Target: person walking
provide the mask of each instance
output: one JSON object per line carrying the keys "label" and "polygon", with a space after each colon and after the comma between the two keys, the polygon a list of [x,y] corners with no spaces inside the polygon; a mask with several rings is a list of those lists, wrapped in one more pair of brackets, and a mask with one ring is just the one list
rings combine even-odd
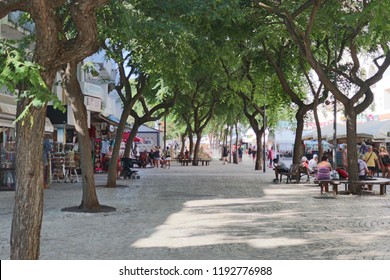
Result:
{"label": "person walking", "polygon": [[222,151],[222,157],[224,166],[226,164],[228,160],[227,161],[228,153],[228,149],[226,145],[224,145]]}
{"label": "person walking", "polygon": [[367,175],[372,176],[375,174],[376,168],[376,163],[378,162],[378,158],[377,154],[373,151],[373,149],[371,145],[369,145],[367,146],[368,150],[364,155],[364,160],[367,164],[369,172]]}
{"label": "person walking", "polygon": [[256,160],[257,152],[255,145],[252,150],[252,158],[254,162]]}
{"label": "person walking", "polygon": [[273,151],[273,147],[271,147],[268,152],[269,168],[272,168],[272,164],[274,156]]}
{"label": "person walking", "polygon": [[241,162],[242,162],[243,152],[243,148],[240,146],[239,145],[238,152],[238,161]]}
{"label": "person walking", "polygon": [[379,150],[379,166],[382,172],[382,177],[387,178],[389,178],[390,176],[390,156],[385,146],[381,146]]}

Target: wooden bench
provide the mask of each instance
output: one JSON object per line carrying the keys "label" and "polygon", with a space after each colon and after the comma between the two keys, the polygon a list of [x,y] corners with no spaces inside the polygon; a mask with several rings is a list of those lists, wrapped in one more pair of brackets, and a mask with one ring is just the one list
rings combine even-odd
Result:
{"label": "wooden bench", "polygon": [[390,179],[384,178],[374,178],[370,180],[358,180],[350,182],[350,183],[358,186],[358,190],[359,194],[361,194],[363,186],[367,185],[369,186],[369,190],[372,190],[372,185],[379,185],[380,189],[380,195],[384,195],[386,192],[387,185],[390,185]]}
{"label": "wooden bench", "polygon": [[288,172],[282,171],[279,173],[280,177],[279,181],[281,182],[282,180],[282,176],[286,176],[287,177],[286,182],[287,184],[290,180],[291,183],[293,179],[298,183],[299,183],[302,177],[307,176],[307,181],[305,182],[309,182],[310,181],[309,174],[306,168],[306,167],[301,164],[292,164],[290,167]]}
{"label": "wooden bench", "polygon": [[180,162],[182,166],[188,166],[191,161],[192,163],[192,160],[190,159],[180,159],[179,162]]}
{"label": "wooden bench", "polygon": [[325,192],[329,192],[329,185],[332,185],[332,190],[334,195],[337,195],[338,193],[338,186],[342,183],[346,183],[349,181],[347,180],[338,180],[334,179],[326,180],[316,180],[318,179],[314,180],[314,183],[319,185],[321,190],[321,192],[322,194],[325,189]]}
{"label": "wooden bench", "polygon": [[201,162],[202,166],[209,166],[209,165],[211,161],[211,159],[199,159],[195,160],[189,159],[182,159],[178,162],[180,162],[182,166],[188,166],[190,162],[191,163],[193,164],[191,165],[196,165],[196,166],[200,164]]}
{"label": "wooden bench", "polygon": [[202,166],[208,166],[210,164],[211,160],[212,159],[198,159],[198,165],[200,161],[202,164]]}
{"label": "wooden bench", "polygon": [[338,193],[338,187],[341,183],[345,185],[345,189],[347,192],[348,188],[348,184],[353,184],[358,186],[358,193],[361,194],[362,188],[366,185],[370,186],[375,185],[379,185],[380,189],[380,195],[384,195],[386,193],[386,189],[387,185],[390,185],[390,179],[382,178],[374,178],[370,180],[359,180],[353,181],[351,182],[346,179],[344,180],[338,180],[334,179],[328,180],[315,180],[314,183],[319,184],[322,194],[325,186],[325,192],[329,191],[325,184],[332,185],[333,189],[333,193],[337,195]]}

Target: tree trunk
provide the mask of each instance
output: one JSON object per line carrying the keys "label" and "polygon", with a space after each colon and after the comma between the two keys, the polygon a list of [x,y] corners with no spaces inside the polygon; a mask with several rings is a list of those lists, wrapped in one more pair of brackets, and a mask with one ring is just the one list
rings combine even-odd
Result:
{"label": "tree trunk", "polygon": [[200,145],[201,141],[202,131],[199,131],[195,134],[197,135],[197,139],[195,143],[194,150],[193,162],[191,163],[194,165],[198,165],[198,161],[199,155]]}
{"label": "tree trunk", "polygon": [[124,155],[129,156],[131,153],[131,149],[135,138],[138,132],[140,125],[140,123],[136,121],[133,124],[132,129],[126,143]]}
{"label": "tree trunk", "polygon": [[307,111],[305,108],[300,107],[297,112],[296,115],[297,126],[296,131],[294,146],[293,160],[293,164],[298,164],[301,162],[301,158],[304,154],[302,142],[302,136],[304,125],[304,117]]}
{"label": "tree trunk", "polygon": [[236,140],[235,145],[236,147],[233,158],[233,163],[238,164],[238,123],[235,123],[235,128]]}
{"label": "tree trunk", "polygon": [[[15,200],[11,230],[11,238],[10,242],[11,248],[10,259],[29,260],[38,259],[40,254],[40,236],[42,223],[43,207],[43,162],[42,158],[44,129],[46,112],[46,106],[39,108],[31,107],[28,116],[16,123],[16,149],[17,153],[15,165],[16,165],[16,181]],[[18,104],[18,116],[28,103],[25,98]]]}
{"label": "tree trunk", "polygon": [[188,136],[189,138],[189,154],[191,158],[193,155],[194,147],[194,143],[193,134],[191,133],[190,132]]}
{"label": "tree trunk", "polygon": [[259,130],[255,131],[256,135],[256,144],[257,146],[256,153],[255,170],[263,170],[263,143],[262,139],[263,135],[265,138],[264,127],[263,127]]}
{"label": "tree trunk", "polygon": [[319,148],[318,152],[319,159],[320,161],[323,155],[322,134],[318,115],[318,111],[317,109],[318,103],[317,101],[314,105],[313,110],[316,126],[317,131],[318,147]]}
{"label": "tree trunk", "polygon": [[116,186],[116,184],[118,168],[117,162],[120,156],[119,153],[122,139],[125,128],[127,117],[129,116],[130,112],[132,106],[125,106],[124,110],[121,115],[120,122],[116,132],[115,143],[112,151],[112,155],[110,159],[109,164],[107,182],[106,186],[109,188],[112,188]]}
{"label": "tree trunk", "polygon": [[186,133],[185,133],[181,135],[181,147],[180,154],[183,155],[184,155],[185,149],[186,135],[187,137]]}
{"label": "tree trunk", "polygon": [[[356,135],[357,137],[356,129],[357,125],[356,116],[357,116],[353,107],[346,107],[345,113],[347,120],[346,126],[347,134],[347,145],[348,149],[347,150],[348,172],[348,177],[349,181],[355,181],[359,179],[358,173],[358,163],[357,165],[358,158],[357,154],[358,154],[357,150]],[[358,192],[355,185],[349,184],[349,192],[354,193],[354,194]]]}
{"label": "tree trunk", "polygon": [[65,92],[71,103],[71,107],[72,107],[76,124],[75,123],[80,150],[80,161],[82,173],[81,175],[82,179],[82,191],[83,189],[82,200],[79,209],[83,211],[92,211],[101,209],[97,196],[95,183],[92,157],[91,150],[91,144],[88,131],[87,112],[84,102],[84,96],[77,77],[77,62],[72,62],[67,64],[66,69],[62,74],[63,79],[65,86]]}

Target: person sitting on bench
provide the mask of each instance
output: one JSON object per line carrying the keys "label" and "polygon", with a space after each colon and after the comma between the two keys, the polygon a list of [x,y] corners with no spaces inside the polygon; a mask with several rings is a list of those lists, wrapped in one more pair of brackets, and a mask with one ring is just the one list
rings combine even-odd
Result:
{"label": "person sitting on bench", "polygon": [[[321,160],[322,161],[317,164],[317,168],[316,179],[319,180],[329,180],[331,179],[331,175],[332,167],[328,160],[328,157],[324,155],[325,156],[322,156]],[[323,183],[323,185],[327,191],[328,185],[328,183]]]}
{"label": "person sitting on bench", "polygon": [[282,173],[288,173],[289,171],[289,169],[284,162],[278,160],[280,159],[276,158],[274,160],[273,158],[273,163],[275,174],[275,179],[272,181],[276,182],[279,181],[279,174]]}

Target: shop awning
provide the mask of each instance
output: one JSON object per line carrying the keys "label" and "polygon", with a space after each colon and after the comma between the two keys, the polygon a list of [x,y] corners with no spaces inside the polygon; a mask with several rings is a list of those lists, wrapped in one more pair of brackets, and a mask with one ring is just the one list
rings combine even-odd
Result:
{"label": "shop awning", "polygon": [[47,117],[46,116],[45,123],[45,132],[49,132],[52,133],[54,132],[54,127],[51,122],[49,118]]}
{"label": "shop awning", "polygon": [[[112,125],[118,127],[119,125],[120,120],[112,115],[106,116],[105,116],[101,114],[99,114],[99,117],[103,120]],[[125,128],[129,130],[131,130],[131,128],[129,124],[126,124]]]}
{"label": "shop awning", "polygon": [[[11,115],[7,115],[0,113],[0,127],[4,127],[15,128],[15,123],[14,125],[15,117],[16,116]],[[49,119],[49,118],[46,117],[45,122],[45,132],[50,132],[50,133],[54,132],[54,128],[52,124]]]}

